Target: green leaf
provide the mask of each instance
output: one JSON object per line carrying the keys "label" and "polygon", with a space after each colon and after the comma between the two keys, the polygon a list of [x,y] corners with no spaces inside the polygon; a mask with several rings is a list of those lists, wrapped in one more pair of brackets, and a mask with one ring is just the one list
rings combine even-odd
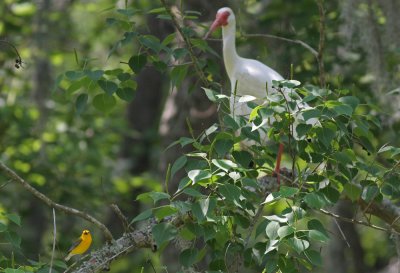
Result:
{"label": "green leaf", "polygon": [[340,197],[340,194],[338,190],[332,187],[328,186],[320,190],[320,191],[331,204],[336,204]]}
{"label": "green leaf", "polygon": [[371,202],[373,200],[378,196],[380,192],[379,193],[379,188],[375,185],[369,185],[365,187],[364,187],[362,192],[362,196],[361,196],[363,200],[367,202]]}
{"label": "green leaf", "polygon": [[238,130],[240,127],[238,123],[236,122],[234,118],[233,118],[229,115],[225,115],[224,118],[224,124],[229,128],[234,131]]}
{"label": "green leaf", "polygon": [[350,149],[345,149],[345,150],[338,152],[337,152],[331,156],[340,163],[338,164],[344,164],[344,165],[353,163],[353,161],[356,161],[356,157],[354,151],[353,151]]}
{"label": "green leaf", "polygon": [[212,163],[220,169],[224,170],[226,172],[233,168],[237,168],[238,167],[237,164],[229,160],[225,159],[214,159],[213,158]]}
{"label": "green leaf", "polygon": [[185,48],[177,48],[175,49],[174,49],[172,54],[174,58],[174,59],[179,60],[177,59],[182,59],[188,54],[188,50]]}
{"label": "green leaf", "polygon": [[215,91],[212,90],[207,88],[202,87],[202,88],[205,92],[206,95],[210,101],[215,102],[219,101],[223,99],[229,99],[229,97],[223,94],[220,94]]}
{"label": "green leaf", "polygon": [[122,88],[118,88],[116,92],[116,93],[119,98],[128,102],[132,101],[134,99],[136,92],[136,90],[132,88],[126,87]]}
{"label": "green leaf", "polygon": [[339,98],[338,101],[343,103],[352,107],[353,110],[355,110],[359,104],[360,102],[358,98],[353,96],[344,96]]}
{"label": "green leaf", "polygon": [[161,8],[156,8],[152,9],[146,13],[151,14],[166,13],[166,11],[165,7],[159,7]]}
{"label": "green leaf", "polygon": [[15,214],[5,214],[5,215],[8,219],[14,223],[19,226],[21,226],[21,219],[19,215]]}
{"label": "green leaf", "polygon": [[329,237],[327,236],[323,233],[317,230],[310,230],[308,233],[308,237],[313,240],[325,243],[329,241]]}
{"label": "green leaf", "polygon": [[[336,128],[332,127],[333,128],[328,127],[324,127],[322,128],[317,128],[316,130],[317,136],[322,143],[326,148],[328,148],[330,147],[331,143],[334,138],[336,134]],[[329,124],[325,125],[328,126],[328,125]]]}
{"label": "green leaf", "polygon": [[104,94],[99,94],[94,97],[93,102],[94,107],[100,111],[107,113],[111,111],[114,107],[116,104],[116,100],[114,96],[110,96],[106,94],[102,93]]}
{"label": "green leaf", "polygon": [[161,223],[154,226],[153,225],[152,232],[153,236],[156,243],[159,248],[161,248],[162,247],[164,243],[168,242],[174,239],[178,233],[176,228],[170,224],[166,223]]}
{"label": "green leaf", "polygon": [[7,241],[11,243],[13,247],[19,248],[21,243],[21,238],[18,234],[14,232],[8,232],[10,231],[6,232],[5,233],[5,237]]}
{"label": "green leaf", "polygon": [[268,259],[266,262],[265,269],[261,272],[270,273],[277,273],[279,269],[278,262],[278,260],[276,259]]}
{"label": "green leaf", "polygon": [[183,81],[186,75],[188,70],[188,66],[186,65],[178,65],[180,66],[175,66],[170,73],[172,87],[173,86],[179,87]]}
{"label": "green leaf", "polygon": [[266,254],[277,249],[279,245],[279,240],[268,240],[268,241],[265,248],[264,254]]}
{"label": "green leaf", "polygon": [[312,125],[306,124],[305,124],[299,123],[301,124],[297,124],[297,126],[295,128],[297,135],[298,138],[301,138],[307,135],[312,127]]}
{"label": "green leaf", "polygon": [[292,238],[289,238],[287,241],[290,246],[299,254],[301,253],[309,247],[310,243],[308,241],[296,238],[296,237]]}
{"label": "green leaf", "polygon": [[326,201],[324,197],[321,194],[314,192],[310,193],[308,193],[304,198],[304,200],[308,206],[315,209],[319,209],[325,206],[326,205]]}
{"label": "green leaf", "polygon": [[219,154],[217,155],[223,156],[227,153],[233,148],[234,142],[232,139],[217,139],[215,143],[215,151]]}
{"label": "green leaf", "polygon": [[131,57],[128,62],[129,66],[132,70],[134,73],[138,74],[146,64],[147,62],[147,55],[143,54],[139,54],[141,55],[136,55]]}
{"label": "green leaf", "polygon": [[305,110],[302,110],[302,115],[304,119],[304,121],[307,121],[314,118],[319,118],[321,115],[322,114],[320,110],[316,109],[309,109]]}
{"label": "green leaf", "polygon": [[242,167],[247,168],[249,167],[251,162],[252,162],[253,158],[251,154],[247,151],[234,151],[233,150],[232,155],[236,162],[240,164]]}
{"label": "green leaf", "polygon": [[189,267],[193,265],[197,260],[197,256],[199,253],[197,249],[195,248],[190,248],[182,251],[179,256],[179,260],[182,265],[186,267]]}
{"label": "green leaf", "polygon": [[152,35],[140,35],[138,39],[141,44],[146,47],[153,50],[155,53],[159,53],[159,52],[163,47],[160,42],[158,38]]}
{"label": "green leaf", "polygon": [[282,239],[294,233],[295,231],[295,230],[292,226],[288,226],[287,225],[280,227],[277,231],[278,236]]}
{"label": "green leaf", "polygon": [[307,224],[307,228],[310,230],[316,230],[325,235],[325,237],[329,238],[329,236],[323,225],[319,220],[315,219],[311,219]]}
{"label": "green leaf", "polygon": [[7,230],[7,226],[2,223],[0,223],[0,232],[5,232]]}
{"label": "green leaf", "polygon": [[353,110],[352,106],[350,106],[339,101],[327,101],[325,104],[328,108],[333,110],[333,111],[339,115],[342,115],[351,116],[353,112]]}
{"label": "green leaf", "polygon": [[25,271],[20,269],[6,268],[4,271],[4,273],[25,273]]}
{"label": "green leaf", "polygon": [[77,98],[75,104],[76,109],[78,114],[80,114],[85,110],[87,103],[88,99],[88,95],[86,94],[80,94]]}
{"label": "green leaf", "polygon": [[210,178],[211,178],[211,174],[209,171],[201,170],[191,170],[190,172],[189,170],[188,177],[192,180],[193,184],[195,184],[201,182]]}
{"label": "green leaf", "polygon": [[164,205],[166,206],[157,207],[159,208],[154,208],[153,213],[154,215],[159,221],[163,219],[168,216],[176,214],[178,211],[178,209],[170,205]]}
{"label": "green leaf", "polygon": [[89,79],[86,77],[83,78],[75,81],[71,83],[72,84],[68,87],[67,92],[68,94],[72,94],[76,91],[80,89],[81,87],[85,86],[85,84],[89,83],[90,79]]}
{"label": "green leaf", "polygon": [[89,70],[87,71],[85,71],[85,73],[91,80],[96,81],[97,81],[103,76],[104,72],[103,70],[92,70],[94,71]]}
{"label": "green leaf", "polygon": [[279,192],[280,197],[285,198],[293,196],[297,193],[298,193],[299,189],[298,188],[283,186],[281,186]]}
{"label": "green leaf", "polygon": [[118,73],[117,76],[118,79],[122,82],[126,81],[132,78],[132,75],[129,73]]}
{"label": "green leaf", "polygon": [[186,165],[187,161],[187,157],[184,155],[183,155],[176,160],[172,166],[171,171],[171,179],[176,173],[176,172],[183,168]]}
{"label": "green leaf", "polygon": [[203,222],[206,218],[207,219],[209,213],[215,208],[216,204],[216,200],[208,197],[204,199],[201,199],[198,201],[194,203],[193,202],[192,209],[193,215],[197,218],[199,222]]}
{"label": "green leaf", "polygon": [[200,192],[197,190],[193,188],[186,188],[183,190],[183,194],[184,193],[190,196],[197,197],[203,197],[204,195]]}
{"label": "green leaf", "polygon": [[253,121],[253,120],[259,116],[258,111],[259,113],[259,110],[264,108],[266,106],[260,105],[257,106],[253,109],[252,110],[249,116],[249,122]]}
{"label": "green leaf", "polygon": [[146,210],[135,217],[133,219],[130,224],[134,224],[133,223],[148,219],[153,216],[152,211],[152,209],[147,209],[149,210]]}
{"label": "green leaf", "polygon": [[314,250],[306,250],[304,253],[304,254],[306,257],[313,265],[321,267],[322,266],[323,266],[322,258],[320,253]]}
{"label": "green leaf", "polygon": [[75,81],[85,76],[85,75],[84,71],[69,71],[65,72],[65,74],[66,78],[72,81]]}
{"label": "green leaf", "polygon": [[353,201],[354,201],[358,200],[361,195],[361,189],[360,187],[356,185],[351,183],[348,183],[344,185],[344,193]]}
{"label": "green leaf", "polygon": [[272,240],[276,239],[278,236],[278,231],[280,227],[280,224],[278,222],[272,221],[267,225],[265,232],[269,239]]}
{"label": "green leaf", "polygon": [[154,204],[161,200],[168,199],[170,198],[170,195],[164,192],[157,192],[151,191],[153,192],[148,192],[141,194],[137,196],[136,200],[141,200],[145,199],[150,198],[153,200]]}
{"label": "green leaf", "polygon": [[107,80],[100,80],[97,82],[100,87],[110,96],[118,89],[117,83],[116,85],[114,82]]}
{"label": "green leaf", "polygon": [[227,200],[232,201],[240,202],[241,190],[240,188],[234,185],[230,184],[224,184],[218,188],[221,195],[225,197]]}

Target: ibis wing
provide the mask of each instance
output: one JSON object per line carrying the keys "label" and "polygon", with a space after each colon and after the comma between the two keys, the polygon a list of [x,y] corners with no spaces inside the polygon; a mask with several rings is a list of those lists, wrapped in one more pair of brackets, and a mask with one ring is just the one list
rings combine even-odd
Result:
{"label": "ibis wing", "polygon": [[231,82],[233,87],[236,83],[237,80],[237,90],[236,94],[241,95],[250,95],[254,96],[258,98],[262,98],[266,96],[267,91],[266,90],[267,84],[270,92],[272,88],[272,80],[283,80],[282,76],[272,69],[258,61],[254,60],[247,59],[243,59],[240,64],[241,65],[236,66],[233,76],[235,82]]}
{"label": "ibis wing", "polygon": [[82,239],[80,238],[72,244],[68,251],[69,252],[70,252],[79,245],[82,241]]}

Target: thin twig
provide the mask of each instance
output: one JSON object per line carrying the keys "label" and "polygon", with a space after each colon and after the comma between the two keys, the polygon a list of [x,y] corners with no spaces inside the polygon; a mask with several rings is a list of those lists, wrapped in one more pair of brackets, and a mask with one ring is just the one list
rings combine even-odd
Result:
{"label": "thin twig", "polygon": [[130,229],[129,224],[126,217],[125,216],[119,208],[117,204],[111,204],[110,206],[111,208],[116,214],[120,220],[123,226],[125,232],[126,232]]}
{"label": "thin twig", "polygon": [[320,86],[324,88],[326,86],[325,71],[323,59],[325,43],[325,12],[323,4],[323,0],[317,0],[317,2],[319,13],[319,30],[320,34],[318,52],[318,57],[317,57],[319,69],[320,85]]}
{"label": "thin twig", "polygon": [[393,233],[400,234],[400,233],[392,229],[387,229],[362,221],[345,217],[339,215],[323,209],[317,210],[322,213],[343,221],[355,224],[363,225],[371,228],[389,233]]}
{"label": "thin twig", "polygon": [[6,182],[1,185],[0,184],[0,189],[4,188],[6,186],[13,181],[10,180]]}
{"label": "thin twig", "polygon": [[198,60],[193,51],[192,45],[189,38],[184,34],[181,26],[180,26],[178,21],[175,15],[171,10],[170,6],[168,6],[165,0],[160,0],[167,12],[171,17],[173,23],[177,30],[181,36],[188,50],[191,60],[194,65],[195,70],[203,84],[207,87],[209,86],[209,83],[200,67],[199,68]]}
{"label": "thin twig", "polygon": [[92,216],[88,214],[77,209],[62,205],[58,204],[42,193],[40,192],[29,184],[16,173],[4,164],[5,163],[0,162],[0,170],[9,178],[13,181],[18,183],[40,200],[50,207],[51,207],[63,212],[80,217],[92,223],[100,229],[103,233],[107,241],[110,242],[113,238],[112,234],[105,225],[98,220]]}
{"label": "thin twig", "polygon": [[351,247],[341,227],[337,221],[335,217],[334,219],[333,219],[340,233],[343,238],[343,239],[346,243],[348,247],[348,248],[352,248]]}
{"label": "thin twig", "polygon": [[52,209],[53,215],[53,240],[52,253],[51,257],[49,273],[52,273],[53,262],[55,250],[56,238],[56,219],[55,210],[54,208]]}
{"label": "thin twig", "polygon": [[285,41],[291,43],[298,44],[302,46],[308,50],[312,53],[314,57],[318,59],[318,52],[312,47],[306,43],[300,40],[296,39],[291,39],[274,35],[268,34],[246,34],[244,33],[240,35],[243,37],[251,38],[253,37],[257,37],[270,38]]}
{"label": "thin twig", "polygon": [[5,40],[0,40],[0,43],[3,43],[11,47],[14,51],[17,56],[17,58],[15,62],[15,66],[17,69],[21,67],[22,67],[22,59],[17,49],[12,43]]}

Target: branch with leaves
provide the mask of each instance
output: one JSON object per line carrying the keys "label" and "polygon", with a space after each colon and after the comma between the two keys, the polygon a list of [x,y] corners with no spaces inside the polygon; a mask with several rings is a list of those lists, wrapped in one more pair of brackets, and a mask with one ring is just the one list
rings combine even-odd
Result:
{"label": "branch with leaves", "polygon": [[160,0],[168,14],[169,14],[176,29],[179,33],[183,40],[189,53],[192,62],[194,66],[195,70],[204,86],[209,86],[209,83],[204,74],[203,70],[200,68],[198,60],[193,50],[193,48],[192,43],[191,43],[189,38],[184,33],[176,17],[176,16],[168,5],[165,0]]}

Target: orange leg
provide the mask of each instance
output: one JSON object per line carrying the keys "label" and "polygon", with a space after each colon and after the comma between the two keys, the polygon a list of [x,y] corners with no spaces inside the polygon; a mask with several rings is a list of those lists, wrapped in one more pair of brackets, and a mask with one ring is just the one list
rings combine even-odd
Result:
{"label": "orange leg", "polygon": [[280,166],[282,154],[284,149],[284,145],[281,143],[280,142],[279,147],[276,162],[276,168],[275,166],[274,175],[275,173],[277,177],[278,189],[280,188]]}

